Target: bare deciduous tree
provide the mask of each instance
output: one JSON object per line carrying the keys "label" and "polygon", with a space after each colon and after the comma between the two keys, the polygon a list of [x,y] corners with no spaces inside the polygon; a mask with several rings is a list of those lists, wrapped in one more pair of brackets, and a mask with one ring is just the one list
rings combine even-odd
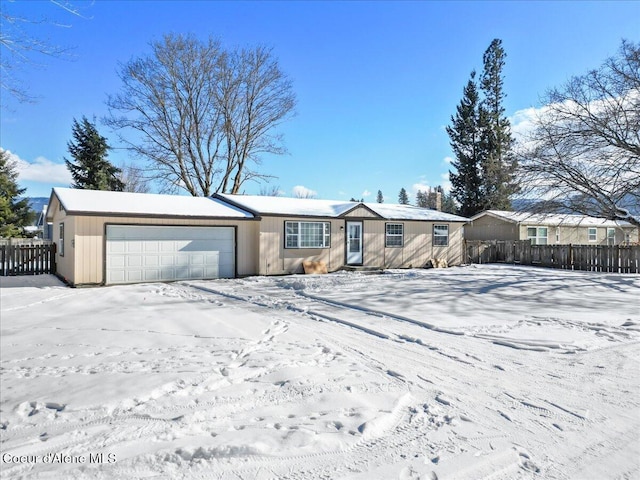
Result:
{"label": "bare deciduous tree", "polygon": [[137,193],[149,193],[151,189],[150,186],[150,180],[145,175],[144,169],[131,163],[123,163],[120,167],[120,172],[118,176],[119,179],[124,185],[123,191]]}
{"label": "bare deciduous tree", "polygon": [[[274,133],[275,128],[292,115],[295,103],[291,82],[280,69],[270,50],[264,47],[227,51],[214,39],[203,42],[191,36],[166,35],[162,40],[151,44],[153,54],[127,62],[121,67],[120,75],[123,85],[121,93],[109,97],[107,103],[111,113],[104,122],[121,132],[120,139],[136,154],[149,160],[154,171],[166,190],[184,189],[194,196],[208,196],[216,192],[237,194],[244,182],[270,177],[251,168],[253,164],[259,164],[261,153],[281,154],[285,152],[281,136]],[[123,136],[133,131],[136,135],[129,140]]]}
{"label": "bare deciduous tree", "polygon": [[[33,102],[36,97],[29,92],[20,76],[20,72],[28,65],[36,65],[41,57],[63,57],[69,54],[69,49],[52,43],[48,40],[43,32],[43,27],[71,27],[67,24],[62,24],[48,17],[35,17],[31,15],[29,2],[19,2],[3,1],[0,15],[0,90],[7,93],[20,102]],[[78,17],[82,17],[79,8],[69,1],[63,0],[49,0],[49,4],[59,10]]]}
{"label": "bare deciduous tree", "polygon": [[521,143],[519,149],[521,182],[527,189],[524,195],[544,199],[538,203],[538,209],[572,211],[578,213],[628,221],[640,227],[640,126],[640,44],[623,41],[617,55],[610,58],[599,68],[573,78],[561,88],[551,89],[546,98],[546,105],[538,111],[534,120],[534,129]]}

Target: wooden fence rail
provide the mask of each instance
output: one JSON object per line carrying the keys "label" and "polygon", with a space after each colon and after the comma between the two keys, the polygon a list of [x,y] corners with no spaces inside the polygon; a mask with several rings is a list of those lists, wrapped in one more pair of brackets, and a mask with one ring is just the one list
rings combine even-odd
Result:
{"label": "wooden fence rail", "polygon": [[52,243],[51,244],[29,245],[0,245],[0,276],[32,275],[41,274],[56,274],[55,254],[56,250],[56,245]]}
{"label": "wooden fence rail", "polygon": [[507,263],[527,265],[534,265],[552,268],[587,271],[618,273],[640,273],[640,246],[604,245],[532,245],[530,241],[466,241],[466,261],[470,263]]}

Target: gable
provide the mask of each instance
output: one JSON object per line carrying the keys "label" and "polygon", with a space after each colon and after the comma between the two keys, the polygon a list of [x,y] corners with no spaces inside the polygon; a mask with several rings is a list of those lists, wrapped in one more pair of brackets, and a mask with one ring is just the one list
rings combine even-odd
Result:
{"label": "gable", "polygon": [[360,205],[342,215],[347,218],[355,218],[380,218],[380,216],[375,213],[368,208],[362,205]]}

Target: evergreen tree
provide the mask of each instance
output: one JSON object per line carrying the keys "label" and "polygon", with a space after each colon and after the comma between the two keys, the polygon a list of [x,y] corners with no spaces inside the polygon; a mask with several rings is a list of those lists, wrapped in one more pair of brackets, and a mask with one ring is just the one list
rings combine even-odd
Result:
{"label": "evergreen tree", "polygon": [[481,135],[479,121],[479,96],[475,78],[476,71],[472,71],[468,82],[463,91],[463,98],[457,107],[455,116],[451,117],[452,124],[446,128],[455,157],[452,163],[457,172],[448,172],[452,187],[450,195],[460,204],[456,212],[463,216],[470,217],[483,210],[482,193],[482,180],[481,176],[484,153],[481,146]]}
{"label": "evergreen tree", "polygon": [[0,150],[0,237],[25,237],[24,227],[32,224],[35,218],[35,212],[31,209],[27,198],[20,199],[26,190],[18,187],[17,180],[18,174],[15,169],[15,165],[11,162],[8,153],[4,150]]}
{"label": "evergreen tree", "polygon": [[442,199],[442,211],[446,213],[456,214],[457,208],[456,202],[452,194],[448,193],[449,194],[443,194]]}
{"label": "evergreen tree", "polygon": [[381,190],[378,190],[377,196],[376,198],[376,202],[379,203],[384,203],[384,198]]}
{"label": "evergreen tree", "polygon": [[68,149],[74,161],[64,160],[73,177],[72,188],[85,189],[119,191],[123,191],[125,185],[120,179],[121,170],[110,163],[107,159],[109,147],[105,138],[99,134],[94,124],[89,122],[84,115],[80,123],[74,118],[72,130],[73,140],[67,143]]}
{"label": "evergreen tree", "polygon": [[505,64],[506,55],[500,39],[494,39],[483,55],[484,68],[480,80],[480,87],[484,95],[479,110],[479,120],[481,136],[481,148],[486,153],[482,161],[482,177],[483,209],[490,209],[509,210],[511,206],[511,198],[518,190],[517,184],[515,180],[516,160],[512,150],[513,140],[511,136],[510,123],[505,114],[503,103],[506,96],[503,87],[503,76],[502,71]]}
{"label": "evergreen tree", "polygon": [[423,208],[428,208],[428,194],[420,190],[416,193],[416,206]]}
{"label": "evergreen tree", "polygon": [[407,193],[404,187],[401,189],[399,193],[398,202],[399,204],[408,205],[409,203],[409,198]]}

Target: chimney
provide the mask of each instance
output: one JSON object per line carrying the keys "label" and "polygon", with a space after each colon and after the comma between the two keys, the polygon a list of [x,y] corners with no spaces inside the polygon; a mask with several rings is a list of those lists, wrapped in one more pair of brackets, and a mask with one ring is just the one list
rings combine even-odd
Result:
{"label": "chimney", "polygon": [[438,211],[442,211],[442,194],[440,190],[437,190],[436,193],[436,210]]}

